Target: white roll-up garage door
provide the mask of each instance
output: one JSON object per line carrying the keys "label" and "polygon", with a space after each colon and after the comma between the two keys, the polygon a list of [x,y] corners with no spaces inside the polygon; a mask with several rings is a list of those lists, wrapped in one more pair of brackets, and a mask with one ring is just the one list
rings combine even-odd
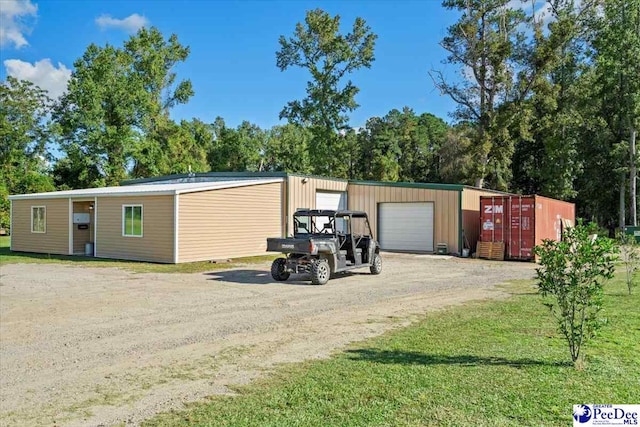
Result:
{"label": "white roll-up garage door", "polygon": [[346,209],[347,205],[346,196],[346,192],[332,192],[316,191],[316,209],[323,210],[341,210]]}
{"label": "white roll-up garage door", "polygon": [[[321,210],[345,210],[347,207],[347,200],[346,192],[332,192],[316,191],[316,209]],[[347,227],[345,221],[341,219],[336,225],[338,231],[346,232]],[[329,217],[324,218],[320,217],[317,220],[319,229],[324,224],[329,222]]]}
{"label": "white roll-up garage door", "polygon": [[378,219],[379,240],[382,249],[387,250],[418,251],[434,252],[434,204],[429,202],[419,203],[380,203]]}

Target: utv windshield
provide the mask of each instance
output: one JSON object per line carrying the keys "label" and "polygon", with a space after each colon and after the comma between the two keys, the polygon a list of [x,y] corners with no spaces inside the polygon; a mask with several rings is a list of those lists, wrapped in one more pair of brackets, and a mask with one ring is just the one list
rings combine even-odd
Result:
{"label": "utv windshield", "polygon": [[335,220],[333,217],[308,215],[296,215],[294,218],[294,235],[323,234],[335,234]]}

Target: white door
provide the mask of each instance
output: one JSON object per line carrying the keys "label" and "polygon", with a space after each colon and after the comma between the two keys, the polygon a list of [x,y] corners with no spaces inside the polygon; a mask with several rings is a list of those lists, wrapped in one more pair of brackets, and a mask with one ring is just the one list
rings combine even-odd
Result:
{"label": "white door", "polygon": [[434,216],[434,206],[432,202],[420,203],[380,203],[378,219],[379,240],[382,249],[387,250],[418,251],[425,251],[430,252],[434,251]]}
{"label": "white door", "polygon": [[[316,191],[316,209],[321,210],[346,210],[347,206],[346,192],[334,192]],[[330,222],[328,217],[318,217],[316,220],[318,230],[322,229],[323,225]],[[345,232],[346,230],[346,225],[343,219],[340,219],[335,226],[338,231]]]}
{"label": "white door", "polygon": [[343,210],[347,208],[346,193],[344,192],[332,192],[316,191],[316,209],[321,210]]}

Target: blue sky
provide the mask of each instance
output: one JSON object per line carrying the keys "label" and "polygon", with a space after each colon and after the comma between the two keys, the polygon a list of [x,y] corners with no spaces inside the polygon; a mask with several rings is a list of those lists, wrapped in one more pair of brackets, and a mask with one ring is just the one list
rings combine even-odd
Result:
{"label": "blue sky", "polygon": [[[369,117],[383,115],[393,108],[412,107],[417,113],[430,112],[447,120],[455,104],[435,90],[427,72],[433,68],[443,69],[444,50],[438,45],[448,26],[456,20],[456,14],[443,8],[440,1],[268,1],[127,1],[33,0],[26,2],[0,0],[3,26],[0,75],[3,80],[10,74],[35,81],[55,93],[60,91],[75,61],[90,43],[120,45],[129,36],[128,31],[142,24],[158,27],[166,37],[175,32],[181,42],[192,49],[189,58],[176,69],[179,78],[191,79],[196,93],[188,104],[176,107],[171,114],[176,119],[196,117],[207,123],[221,115],[229,125],[235,126],[245,119],[266,128],[278,123],[278,114],[287,101],[304,97],[308,75],[302,70],[281,71],[274,65],[279,35],[292,35],[296,23],[304,19],[305,11],[319,7],[342,18],[343,31],[348,31],[356,16],[363,17],[378,36],[373,67],[353,74],[351,78],[361,90],[356,99],[360,106],[351,116],[352,126],[362,126]],[[456,70],[448,67],[446,72],[453,78]]]}

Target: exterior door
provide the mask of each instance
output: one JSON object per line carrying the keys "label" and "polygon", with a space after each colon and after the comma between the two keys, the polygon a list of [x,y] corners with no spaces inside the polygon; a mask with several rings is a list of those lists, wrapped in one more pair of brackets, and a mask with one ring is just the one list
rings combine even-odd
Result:
{"label": "exterior door", "polygon": [[[347,197],[346,192],[334,192],[316,191],[316,209],[321,210],[345,210],[347,207]],[[335,226],[338,232],[346,232],[346,223],[341,218]],[[317,220],[319,229],[323,224],[329,222],[329,218],[318,217]]]}
{"label": "exterior door", "polygon": [[346,192],[332,192],[316,191],[316,209],[323,210],[343,210],[347,208]]}
{"label": "exterior door", "polygon": [[379,203],[378,220],[379,240],[382,249],[387,250],[434,252],[434,204],[430,202],[417,202],[415,203]]}

